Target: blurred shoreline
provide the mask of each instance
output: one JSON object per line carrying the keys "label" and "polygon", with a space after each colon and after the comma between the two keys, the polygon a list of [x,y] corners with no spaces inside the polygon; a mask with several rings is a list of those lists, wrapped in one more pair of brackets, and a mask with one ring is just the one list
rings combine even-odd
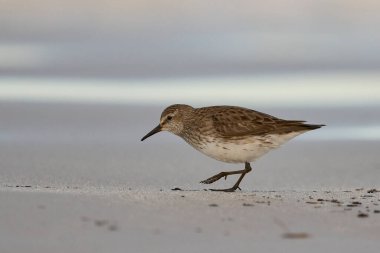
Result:
{"label": "blurred shoreline", "polygon": [[176,103],[186,103],[196,105],[231,104],[260,107],[316,108],[331,107],[363,107],[380,106],[380,72],[366,72],[346,73],[324,73],[260,75],[214,77],[204,78],[196,77],[188,78],[140,79],[128,79],[50,78],[44,77],[38,78],[0,77],[0,101],[26,101],[47,102],[102,103],[140,105],[164,105]]}

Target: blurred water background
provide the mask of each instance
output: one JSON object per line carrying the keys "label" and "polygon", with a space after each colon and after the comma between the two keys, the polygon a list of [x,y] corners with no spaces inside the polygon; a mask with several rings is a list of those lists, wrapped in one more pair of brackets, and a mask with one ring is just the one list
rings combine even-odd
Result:
{"label": "blurred water background", "polygon": [[197,0],[185,1],[161,0],[154,1],[144,0],[137,1],[101,0],[94,1],[84,0],[68,0],[63,2],[58,0],[1,0],[0,15],[0,69],[2,76],[25,76],[125,78],[140,78],[250,75],[260,73],[273,74],[295,72],[299,73],[324,71],[337,72],[378,71],[380,64],[379,2],[375,0],[328,0],[314,1],[310,0],[252,1],[221,1],[213,2]]}
{"label": "blurred water background", "polygon": [[[226,104],[246,106],[287,119],[300,119],[326,124],[325,128],[296,138],[313,144],[303,155],[309,159],[298,160],[294,167],[311,167],[300,174],[300,170],[282,172],[281,167],[268,173],[280,176],[276,185],[287,187],[287,181],[280,180],[287,176],[308,186],[315,186],[316,179],[325,180],[327,172],[333,172],[341,185],[354,186],[361,182],[374,185],[374,175],[379,173],[376,151],[379,147],[380,131],[380,2],[375,0],[356,0],[206,1],[195,0],[187,1],[159,0],[155,1],[81,0],[0,0],[0,105],[1,177],[4,182],[22,181],[33,183],[47,184],[55,180],[71,181],[81,184],[88,182],[125,182],[124,172],[128,174],[127,178],[140,178],[141,184],[164,185],[160,180],[174,180],[170,176],[165,179],[152,172],[154,164],[165,161],[174,152],[181,155],[163,164],[161,171],[171,173],[174,167],[215,167],[183,145],[164,145],[168,142],[179,141],[176,137],[164,134],[156,136],[151,145],[138,143],[141,136],[157,124],[160,112],[165,106],[175,103],[186,103],[196,106]],[[189,169],[178,182],[182,184],[194,176]],[[255,182],[255,186],[272,187],[273,182]],[[285,152],[279,161],[295,156]],[[324,167],[318,174],[309,174],[319,167]],[[159,155],[156,151],[157,145],[163,145]],[[296,145],[287,152],[303,148]],[[279,166],[275,158],[270,167]],[[366,174],[360,174],[355,168],[361,168]],[[192,165],[181,164],[186,158]],[[151,177],[138,169],[143,167]],[[125,172],[124,164],[129,164],[129,169]],[[204,177],[211,173],[205,170]],[[325,181],[324,186],[333,185]]]}
{"label": "blurred water background", "polygon": [[[0,0],[0,101],[28,102],[122,103],[128,105],[154,105],[163,106],[174,103],[187,103],[197,106],[217,104],[234,104],[261,109],[272,108],[342,108],[333,118],[340,118],[348,136],[354,134],[360,125],[358,136],[379,138],[379,121],[373,110],[378,110],[380,103],[380,23],[380,2],[373,0],[356,1],[352,0],[306,1],[296,0],[268,1],[223,1],[211,2],[195,0],[187,1],[160,0],[156,1],[135,1],[39,0],[35,1],[15,0]],[[346,112],[348,117],[358,116],[347,125]],[[362,113],[351,115],[350,112],[361,109]],[[371,115],[365,119],[359,118],[367,113]]]}

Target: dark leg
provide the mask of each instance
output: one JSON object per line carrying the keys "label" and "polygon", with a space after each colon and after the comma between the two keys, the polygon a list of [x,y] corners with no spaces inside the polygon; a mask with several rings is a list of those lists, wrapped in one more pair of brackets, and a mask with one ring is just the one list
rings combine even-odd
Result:
{"label": "dark leg", "polygon": [[207,179],[200,182],[201,183],[206,184],[210,184],[215,182],[224,177],[226,180],[227,178],[227,176],[232,175],[245,173],[247,171],[245,170],[236,170],[238,171],[221,172]]}
{"label": "dark leg", "polygon": [[245,164],[245,168],[246,169],[242,170],[227,172],[222,172],[211,177],[203,181],[201,181],[201,183],[210,184],[220,179],[220,178],[225,177],[225,179],[228,175],[241,174],[238,180],[233,187],[226,189],[210,189],[213,191],[219,191],[232,192],[236,190],[236,189],[240,189],[239,185],[245,175],[245,174],[249,173],[252,169],[249,163],[247,161]]}

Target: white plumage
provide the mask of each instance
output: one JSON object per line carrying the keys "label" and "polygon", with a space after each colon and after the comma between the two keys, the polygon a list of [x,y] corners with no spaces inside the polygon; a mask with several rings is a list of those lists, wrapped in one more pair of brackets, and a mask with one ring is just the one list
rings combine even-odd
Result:
{"label": "white plumage", "polygon": [[293,138],[303,133],[304,132],[290,132],[292,133],[278,135],[274,134],[263,136],[253,136],[243,140],[237,140],[233,142],[230,141],[226,142],[222,140],[216,141],[207,141],[200,145],[194,145],[189,142],[189,144],[202,153],[208,156],[217,160],[229,163],[239,163],[252,162],[256,160],[271,150],[278,147]]}

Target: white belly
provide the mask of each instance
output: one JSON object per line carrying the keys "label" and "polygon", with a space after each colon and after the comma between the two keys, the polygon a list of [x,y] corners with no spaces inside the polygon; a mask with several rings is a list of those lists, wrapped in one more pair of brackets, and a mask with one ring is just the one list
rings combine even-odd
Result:
{"label": "white belly", "polygon": [[265,154],[271,150],[278,147],[282,144],[288,141],[303,132],[298,132],[296,133],[291,133],[284,135],[270,135],[259,137],[253,137],[243,140],[236,140],[232,142],[227,142],[222,140],[218,141],[213,141],[209,140],[202,145],[201,146],[197,146],[190,143],[192,146],[204,154],[217,160],[230,163],[237,163],[252,162]]}

